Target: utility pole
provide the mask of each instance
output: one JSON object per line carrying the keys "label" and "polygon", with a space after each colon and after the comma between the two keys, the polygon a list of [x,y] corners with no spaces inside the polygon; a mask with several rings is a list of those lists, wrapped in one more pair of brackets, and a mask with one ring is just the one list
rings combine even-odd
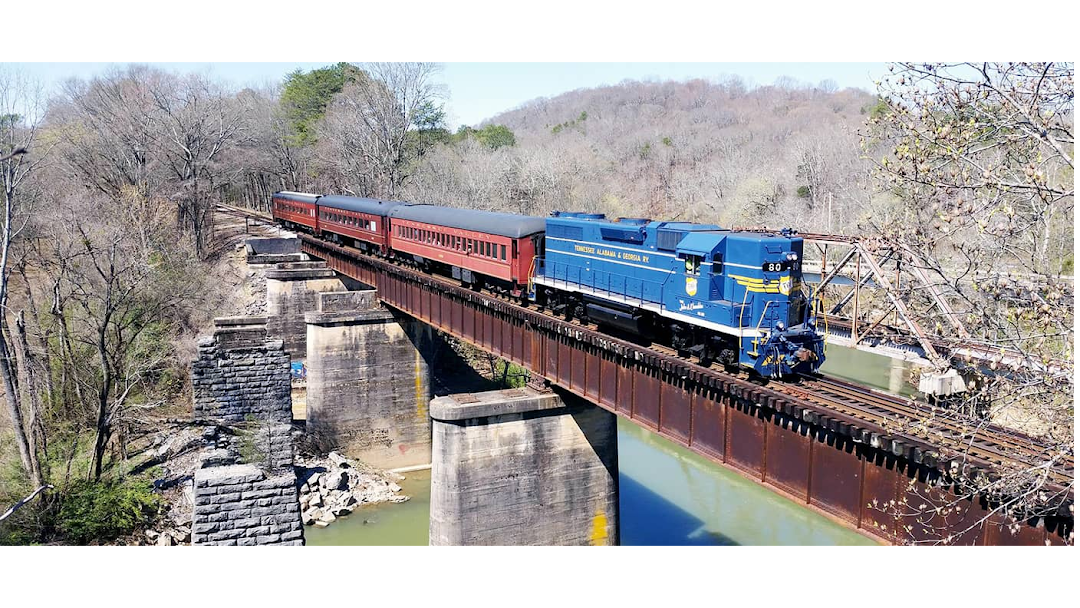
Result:
{"label": "utility pole", "polygon": [[832,208],[833,198],[833,194],[830,190],[827,194],[828,223],[828,233],[831,234],[833,233],[833,217]]}

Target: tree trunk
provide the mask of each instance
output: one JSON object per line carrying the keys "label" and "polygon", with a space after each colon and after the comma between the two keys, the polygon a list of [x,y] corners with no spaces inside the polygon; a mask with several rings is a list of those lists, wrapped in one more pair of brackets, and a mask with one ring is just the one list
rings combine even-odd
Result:
{"label": "tree trunk", "polygon": [[10,363],[10,352],[4,332],[0,331],[0,377],[4,383],[5,398],[8,408],[8,412],[11,420],[23,467],[32,482],[36,486],[42,485],[42,476],[37,464],[36,456],[31,449],[27,435],[21,409],[15,378]]}
{"label": "tree trunk", "polygon": [[[47,438],[41,418],[40,398],[36,373],[37,361],[29,347],[25,325],[25,312],[20,310],[16,318],[15,327],[18,339],[17,346],[19,353],[18,362],[21,368],[22,387],[25,393],[29,414],[27,429],[29,448],[32,459],[37,460],[37,455],[47,453]],[[34,464],[44,478],[44,471],[39,460]]]}
{"label": "tree trunk", "polygon": [[100,480],[103,464],[103,458],[108,445],[111,433],[111,427],[108,408],[108,398],[111,391],[112,378],[106,345],[106,333],[108,325],[108,314],[99,329],[97,347],[102,376],[102,382],[98,392],[98,408],[96,428],[96,436],[93,460],[93,465],[91,469],[94,482]]}
{"label": "tree trunk", "polygon": [[[22,414],[16,376],[11,364],[11,353],[3,327],[6,323],[6,316],[3,323],[0,323],[0,378],[4,384],[5,398],[20,454],[23,467],[31,481],[37,486],[42,485],[42,476],[37,461],[36,455],[30,447]],[[8,265],[11,242],[13,215],[12,211],[14,192],[12,168],[7,166],[4,177],[4,194],[5,212],[0,251],[0,316],[6,311],[8,280]]]}

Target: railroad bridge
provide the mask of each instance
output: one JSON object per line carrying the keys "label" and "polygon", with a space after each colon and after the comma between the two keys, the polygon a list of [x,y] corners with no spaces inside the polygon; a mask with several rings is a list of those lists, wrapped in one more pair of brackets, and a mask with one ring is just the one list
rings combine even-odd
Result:
{"label": "railroad bridge", "polygon": [[[357,326],[379,326],[378,340],[403,345],[402,334],[421,352],[433,328],[521,366],[554,389],[552,396],[528,390],[498,395],[461,395],[420,403],[428,393],[418,378],[409,416],[382,411],[380,422],[406,420],[408,441],[383,437],[384,453],[405,452],[422,441],[414,418],[431,416],[432,543],[617,543],[617,455],[613,418],[621,416],[839,522],[883,542],[899,544],[951,538],[952,544],[1066,544],[1072,535],[1072,465],[1052,472],[1050,491],[1069,492],[1069,503],[1053,515],[1015,523],[984,497],[958,495],[947,479],[955,469],[987,469],[1031,448],[1029,440],[993,427],[970,436],[946,425],[918,434],[899,431],[896,421],[913,415],[909,400],[890,397],[847,382],[824,379],[793,385],[777,383],[761,384],[720,369],[702,368],[662,348],[631,343],[509,301],[300,233],[300,250],[343,276],[373,288],[385,312],[343,313],[320,309],[328,293],[316,298],[307,319],[309,360],[326,346],[312,343],[317,328],[333,328],[335,352],[369,342],[373,334]],[[511,517],[531,508],[530,499],[579,506],[581,513],[547,512],[562,523],[526,527],[550,531],[548,537],[506,536]],[[530,496],[514,495],[499,509],[499,482],[537,474],[511,467],[548,467]],[[936,514],[904,512],[903,504],[947,504]],[[402,368],[375,368],[366,362],[359,367],[400,380]],[[421,354],[409,355],[407,344],[396,357],[416,360],[410,371],[420,379]],[[379,379],[336,380],[339,389],[357,382],[380,385]],[[482,480],[484,467],[501,467],[497,480]],[[401,396],[396,388],[386,399],[374,399],[380,409]],[[970,445],[962,454],[943,445],[961,441]],[[493,462],[500,453],[513,461],[512,466]],[[309,416],[321,407],[309,394]],[[522,443],[507,452],[506,443],[514,437]],[[342,370],[321,371],[328,379]],[[404,329],[385,330],[395,322]]]}

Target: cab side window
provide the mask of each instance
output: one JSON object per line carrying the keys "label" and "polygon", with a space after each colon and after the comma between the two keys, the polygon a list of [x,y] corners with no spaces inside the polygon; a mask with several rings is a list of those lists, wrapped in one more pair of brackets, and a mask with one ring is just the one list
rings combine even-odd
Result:
{"label": "cab side window", "polygon": [[723,271],[723,254],[717,253],[713,255],[713,265],[712,272],[715,274],[721,274]]}
{"label": "cab side window", "polygon": [[698,274],[700,270],[701,258],[700,256],[688,255],[685,260],[685,272],[688,274]]}

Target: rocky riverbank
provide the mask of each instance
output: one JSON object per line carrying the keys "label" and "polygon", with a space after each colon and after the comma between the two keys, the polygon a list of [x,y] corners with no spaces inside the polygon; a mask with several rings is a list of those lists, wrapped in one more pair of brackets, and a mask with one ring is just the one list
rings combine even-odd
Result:
{"label": "rocky riverbank", "polygon": [[[135,468],[153,472],[153,488],[162,496],[163,508],[154,525],[122,540],[117,544],[170,546],[190,544],[192,517],[194,506],[194,475],[200,467],[215,464],[223,445],[233,441],[234,432],[227,427],[170,420],[162,422],[161,428],[145,437],[146,444],[145,457]],[[300,453],[306,446],[301,432],[294,428],[293,433],[298,494],[304,525],[323,527],[367,505],[389,502],[398,503],[409,500],[397,482],[403,480],[402,476],[347,459],[335,452],[323,456]]]}
{"label": "rocky riverbank", "polygon": [[402,477],[393,473],[375,469],[345,458],[336,452],[331,452],[325,457],[296,458],[296,467],[303,524],[319,527],[326,527],[340,517],[346,516],[365,505],[387,502],[406,502],[410,497],[400,494],[401,488],[397,483]]}

